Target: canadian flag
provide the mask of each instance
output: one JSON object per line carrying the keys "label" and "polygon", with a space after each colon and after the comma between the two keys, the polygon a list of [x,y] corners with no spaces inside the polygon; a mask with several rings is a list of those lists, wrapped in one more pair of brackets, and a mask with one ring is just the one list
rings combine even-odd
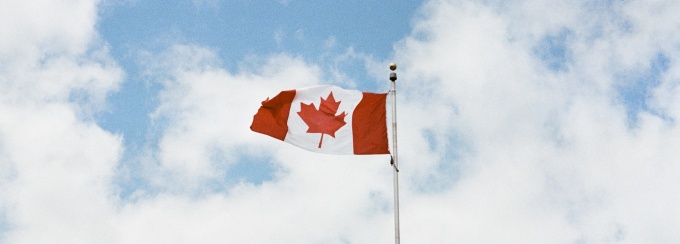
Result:
{"label": "canadian flag", "polygon": [[274,97],[263,101],[250,127],[252,131],[268,135],[310,151],[331,154],[389,154],[388,145],[386,113],[386,93],[372,93],[353,90],[346,90],[333,86],[316,86],[300,89],[283,91]]}

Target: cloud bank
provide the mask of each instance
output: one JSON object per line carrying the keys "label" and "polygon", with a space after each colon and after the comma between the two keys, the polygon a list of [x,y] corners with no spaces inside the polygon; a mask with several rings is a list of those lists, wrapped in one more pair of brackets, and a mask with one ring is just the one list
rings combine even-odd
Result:
{"label": "cloud bank", "polygon": [[[415,242],[442,243],[452,240],[488,243],[513,241],[535,243],[598,243],[613,242],[634,243],[645,242],[668,243],[677,241],[678,197],[678,165],[676,149],[678,144],[677,110],[670,109],[676,102],[677,87],[676,62],[678,56],[677,17],[670,13],[680,6],[670,2],[597,2],[585,1],[554,3],[531,1],[515,4],[500,2],[432,1],[425,5],[410,37],[396,46],[396,58],[405,68],[402,86],[404,105],[423,115],[403,118],[403,137],[418,138],[412,146],[404,146],[404,172],[413,172],[412,183],[419,188],[431,189],[432,180],[452,182],[422,200],[422,193],[404,197],[404,204],[415,221],[405,238],[413,231]],[[436,114],[429,124],[418,118],[430,116]],[[451,167],[458,172],[451,177]]]}

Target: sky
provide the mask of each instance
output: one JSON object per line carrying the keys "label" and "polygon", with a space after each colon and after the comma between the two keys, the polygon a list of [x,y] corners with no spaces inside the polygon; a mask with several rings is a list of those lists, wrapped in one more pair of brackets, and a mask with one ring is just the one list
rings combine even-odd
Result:
{"label": "sky", "polygon": [[316,154],[252,131],[248,128],[261,102],[283,90],[326,84],[368,92],[388,92],[389,63],[398,63],[397,91],[401,241],[407,243],[680,243],[680,127],[680,2],[671,0],[550,1],[446,0],[401,1],[197,0],[162,1],[158,0],[10,0],[0,2],[0,243],[389,243],[394,241],[393,177],[388,155],[348,156]]}

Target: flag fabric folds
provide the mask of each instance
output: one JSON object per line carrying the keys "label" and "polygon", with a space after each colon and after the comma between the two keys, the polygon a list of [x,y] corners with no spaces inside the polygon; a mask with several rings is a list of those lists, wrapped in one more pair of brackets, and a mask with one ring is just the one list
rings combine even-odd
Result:
{"label": "flag fabric folds", "polygon": [[264,101],[254,117],[250,129],[255,131],[289,143],[310,151],[331,154],[355,154],[359,155],[372,154],[389,154],[388,145],[386,111],[386,103],[387,93],[372,93],[353,90],[346,90],[333,86],[317,86],[283,91],[274,97]]}

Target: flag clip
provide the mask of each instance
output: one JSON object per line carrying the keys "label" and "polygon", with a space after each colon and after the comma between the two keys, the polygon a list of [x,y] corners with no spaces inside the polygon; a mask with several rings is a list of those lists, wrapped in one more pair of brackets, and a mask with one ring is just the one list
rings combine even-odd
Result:
{"label": "flag clip", "polygon": [[394,158],[392,155],[391,158],[390,163],[392,166],[396,171],[397,172],[399,172],[399,170],[395,164],[394,163]]}

